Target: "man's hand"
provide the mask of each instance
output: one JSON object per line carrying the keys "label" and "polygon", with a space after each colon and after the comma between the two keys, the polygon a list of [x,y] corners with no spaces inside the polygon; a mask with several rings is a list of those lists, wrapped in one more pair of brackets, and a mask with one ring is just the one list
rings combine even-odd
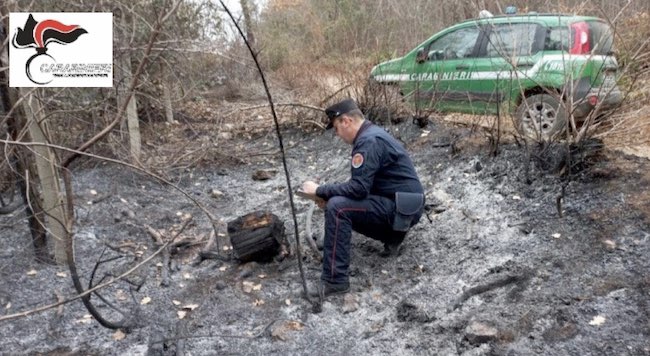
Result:
{"label": "man's hand", "polygon": [[316,195],[316,191],[319,185],[316,183],[312,181],[305,181],[302,186],[301,190],[305,193],[313,195]]}
{"label": "man's hand", "polygon": [[305,181],[300,189],[303,193],[308,194],[313,196],[312,200],[314,200],[316,204],[319,208],[324,209],[328,202],[316,196],[316,191],[319,185],[316,183],[312,181]]}

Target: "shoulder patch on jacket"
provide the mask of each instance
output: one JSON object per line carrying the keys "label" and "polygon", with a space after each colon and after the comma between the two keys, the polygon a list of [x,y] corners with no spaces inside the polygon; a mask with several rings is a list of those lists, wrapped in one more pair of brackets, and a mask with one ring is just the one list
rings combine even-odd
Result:
{"label": "shoulder patch on jacket", "polygon": [[351,162],[353,168],[358,168],[362,166],[364,161],[364,158],[362,154],[361,153],[357,153],[353,155]]}

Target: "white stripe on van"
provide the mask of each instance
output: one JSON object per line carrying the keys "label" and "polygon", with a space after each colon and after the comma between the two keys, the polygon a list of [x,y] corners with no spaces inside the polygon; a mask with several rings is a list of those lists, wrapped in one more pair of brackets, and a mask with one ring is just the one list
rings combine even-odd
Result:
{"label": "white stripe on van", "polygon": [[498,80],[515,78],[530,78],[536,76],[543,66],[548,65],[557,64],[557,68],[563,68],[564,63],[578,58],[591,59],[596,59],[604,61],[608,59],[617,64],[615,57],[600,55],[571,55],[557,54],[555,55],[549,55],[545,56],[532,67],[526,70],[506,71],[486,71],[476,72],[458,71],[442,73],[431,73],[431,72],[416,74],[386,74],[376,75],[372,78],[380,82],[422,81],[453,80],[465,80],[469,79],[484,80],[489,79]]}

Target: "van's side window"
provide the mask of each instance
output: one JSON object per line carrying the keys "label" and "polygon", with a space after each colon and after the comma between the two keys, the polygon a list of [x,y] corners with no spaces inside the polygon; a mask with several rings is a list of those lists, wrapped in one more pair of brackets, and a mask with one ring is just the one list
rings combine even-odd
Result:
{"label": "van's side window", "polygon": [[568,51],[571,47],[571,34],[568,26],[562,26],[560,27],[552,27],[548,28],[547,33],[544,44],[544,50],[559,50]]}
{"label": "van's side window", "polygon": [[473,50],[480,32],[478,27],[467,27],[447,34],[437,39],[429,45],[427,60],[448,60],[469,57],[473,56]]}
{"label": "van's side window", "polygon": [[487,57],[504,57],[508,58],[520,56],[528,56],[536,53],[540,49],[535,47],[535,41],[538,25],[530,23],[519,23],[517,24],[507,24],[495,25],[490,32],[488,39],[487,50]]}

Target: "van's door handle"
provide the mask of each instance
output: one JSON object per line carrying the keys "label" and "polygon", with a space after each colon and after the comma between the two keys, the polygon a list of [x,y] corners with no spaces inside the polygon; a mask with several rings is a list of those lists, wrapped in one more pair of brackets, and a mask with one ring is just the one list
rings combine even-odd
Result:
{"label": "van's door handle", "polygon": [[535,63],[531,60],[522,60],[514,62],[514,67],[517,68],[521,68],[526,69],[531,68],[533,67]]}
{"label": "van's door handle", "polygon": [[459,70],[467,70],[471,67],[468,65],[460,64],[456,66],[456,69]]}

